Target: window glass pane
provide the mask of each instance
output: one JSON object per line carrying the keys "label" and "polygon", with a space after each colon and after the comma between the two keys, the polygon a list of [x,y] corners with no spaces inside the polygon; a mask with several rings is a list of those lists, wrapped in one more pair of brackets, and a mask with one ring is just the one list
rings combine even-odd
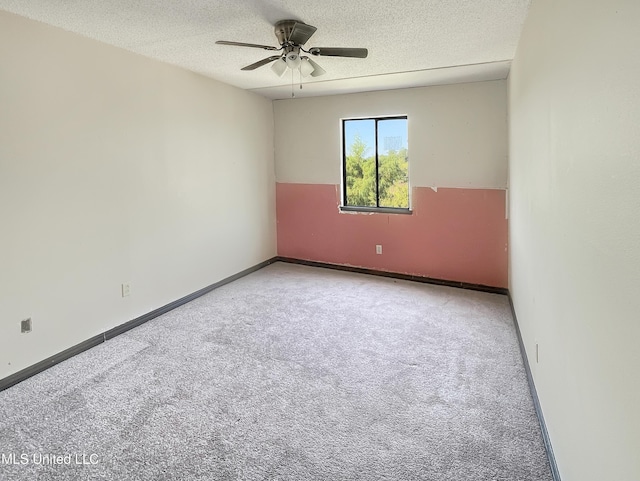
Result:
{"label": "window glass pane", "polygon": [[345,163],[345,172],[346,194],[345,205],[356,206],[376,206],[376,179],[375,156],[375,121],[371,119],[364,120],[352,120],[344,121]]}
{"label": "window glass pane", "polygon": [[378,120],[378,160],[379,182],[379,207],[390,207],[409,208],[409,203],[407,123],[407,119]]}

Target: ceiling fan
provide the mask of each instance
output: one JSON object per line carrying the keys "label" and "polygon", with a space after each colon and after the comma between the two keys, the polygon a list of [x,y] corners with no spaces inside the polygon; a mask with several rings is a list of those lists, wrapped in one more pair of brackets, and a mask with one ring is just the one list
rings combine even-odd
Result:
{"label": "ceiling fan", "polygon": [[306,50],[303,46],[315,32],[317,28],[300,21],[292,20],[282,20],[275,24],[274,31],[280,45],[279,48],[270,46],[248,43],[225,41],[217,41],[216,44],[258,48],[270,51],[281,51],[279,55],[274,55],[244,67],[240,70],[249,71],[273,62],[272,69],[280,77],[289,67],[293,70],[299,69],[302,76],[308,76],[317,77],[327,72],[307,56],[301,54],[301,52],[307,53],[313,56],[322,56],[366,58],[368,54],[367,48],[333,48],[313,47]]}

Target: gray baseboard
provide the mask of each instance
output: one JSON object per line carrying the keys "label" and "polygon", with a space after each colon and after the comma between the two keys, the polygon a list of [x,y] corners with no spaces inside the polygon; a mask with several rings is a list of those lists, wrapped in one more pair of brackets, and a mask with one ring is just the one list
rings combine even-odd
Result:
{"label": "gray baseboard", "polygon": [[104,335],[100,334],[84,341],[50,357],[37,363],[0,380],[0,391],[4,390],[61,362],[104,342]]}
{"label": "gray baseboard", "polygon": [[544,418],[531,371],[518,322],[512,298],[509,292],[508,297],[516,331],[522,358],[532,399],[533,399],[534,407],[541,429],[543,441],[549,462],[552,475],[554,481],[561,481],[561,480],[551,442]]}
{"label": "gray baseboard", "polygon": [[345,271],[411,281],[446,286],[505,295],[507,295],[509,290],[505,288],[447,280],[415,275],[384,271],[346,265],[328,263],[280,256],[276,260],[283,262]]}
{"label": "gray baseboard", "polygon": [[61,362],[85,351],[114,337],[149,321],[197,298],[215,289],[245,276],[277,261],[278,257],[274,257],[244,270],[161,307],[132,320],[124,323],[78,344],[0,380],[0,391],[4,390]]}

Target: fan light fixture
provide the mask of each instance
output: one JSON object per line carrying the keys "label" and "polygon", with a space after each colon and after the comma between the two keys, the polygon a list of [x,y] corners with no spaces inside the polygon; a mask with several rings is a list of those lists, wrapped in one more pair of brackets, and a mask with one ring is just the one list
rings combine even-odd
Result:
{"label": "fan light fixture", "polygon": [[326,71],[315,62],[306,56],[300,56],[293,52],[291,52],[285,57],[280,58],[273,63],[271,68],[274,73],[280,77],[286,72],[289,67],[292,70],[299,70],[302,77],[309,77],[307,76],[317,77],[326,73]]}

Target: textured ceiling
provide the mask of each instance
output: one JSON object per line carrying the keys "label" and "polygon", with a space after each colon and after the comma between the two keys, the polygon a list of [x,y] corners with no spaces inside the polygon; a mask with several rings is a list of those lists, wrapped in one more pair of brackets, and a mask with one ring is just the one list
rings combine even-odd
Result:
{"label": "textured ceiling", "polygon": [[369,57],[365,59],[322,57],[313,58],[328,72],[323,77],[304,79],[306,86],[301,92],[296,86],[296,96],[315,95],[409,87],[466,81],[505,78],[515,51],[530,0],[397,0],[386,2],[375,0],[244,0],[0,0],[0,8],[33,19],[153,58],[188,69],[245,89],[251,89],[270,98],[291,97],[291,75],[287,73],[279,79],[268,66],[252,71],[240,71],[242,67],[275,53],[257,49],[215,45],[215,40],[229,40],[278,46],[272,25],[283,18],[300,20],[319,28],[304,47],[364,47],[369,49]]}

